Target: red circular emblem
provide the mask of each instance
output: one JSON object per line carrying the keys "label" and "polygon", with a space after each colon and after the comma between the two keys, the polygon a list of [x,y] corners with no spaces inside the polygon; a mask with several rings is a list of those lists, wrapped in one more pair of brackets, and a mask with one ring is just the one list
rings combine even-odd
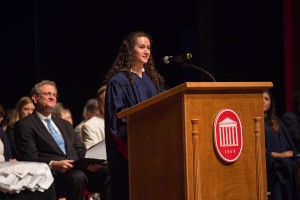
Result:
{"label": "red circular emblem", "polygon": [[243,144],[242,131],[242,126],[240,120],[238,116],[233,110],[227,109],[222,109],[217,115],[215,119],[214,126],[214,144],[217,151],[219,155],[224,161],[229,162],[233,162],[237,160],[241,153]]}

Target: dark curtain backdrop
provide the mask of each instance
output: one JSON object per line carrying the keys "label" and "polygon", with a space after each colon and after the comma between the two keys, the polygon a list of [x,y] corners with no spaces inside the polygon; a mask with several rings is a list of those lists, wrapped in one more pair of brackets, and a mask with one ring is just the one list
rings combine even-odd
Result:
{"label": "dark curtain backdrop", "polygon": [[284,56],[285,62],[284,60],[285,68],[285,87],[286,109],[287,111],[291,111],[293,109],[292,96],[295,91],[300,89],[300,31],[300,0],[284,0]]}
{"label": "dark curtain backdrop", "polygon": [[[144,4],[137,0],[129,1],[75,1],[36,0],[26,1],[19,1],[1,1],[0,6],[1,25],[0,35],[0,67],[1,71],[0,88],[0,101],[8,108],[12,108],[20,97],[28,94],[34,83],[43,79],[54,80],[58,85],[60,96],[59,100],[72,111],[76,125],[81,119],[82,107],[88,98],[95,97],[95,93],[102,83],[102,79],[115,58],[122,40],[130,31],[143,30],[149,33],[154,40],[152,52],[159,72],[165,77],[167,85],[171,87],[187,81],[210,81],[206,75],[194,69],[184,68],[179,64],[175,63],[167,65],[162,62],[164,56],[178,55],[190,52],[194,56],[189,62],[208,71],[215,77],[216,81],[242,82],[253,81],[273,81],[274,89],[279,114],[285,111],[285,85],[283,53],[283,0],[253,0],[249,1],[231,0],[191,0],[181,1],[177,0],[153,1]],[[289,49],[294,42],[291,37]],[[291,29],[290,33],[299,33]]]}

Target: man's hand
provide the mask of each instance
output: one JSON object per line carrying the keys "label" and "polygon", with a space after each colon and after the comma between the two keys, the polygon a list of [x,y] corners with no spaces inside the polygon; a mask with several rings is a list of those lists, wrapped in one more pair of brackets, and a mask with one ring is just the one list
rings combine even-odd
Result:
{"label": "man's hand", "polygon": [[62,160],[58,161],[52,161],[50,164],[50,166],[51,170],[58,171],[62,173],[64,173],[71,170],[73,168],[73,164],[71,164],[75,161],[73,160]]}

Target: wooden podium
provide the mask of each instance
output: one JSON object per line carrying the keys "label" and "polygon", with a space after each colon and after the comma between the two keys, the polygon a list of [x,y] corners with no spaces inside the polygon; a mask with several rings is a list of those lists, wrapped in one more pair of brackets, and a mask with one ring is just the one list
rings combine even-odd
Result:
{"label": "wooden podium", "polygon": [[[273,87],[271,82],[186,82],[132,107],[118,113],[119,118],[128,118],[128,147],[130,200],[252,200],[267,200],[265,153],[263,114],[263,90]],[[239,117],[242,128],[243,145],[239,157],[233,162],[227,162],[221,159],[214,144],[214,124],[217,114],[224,108],[233,110]]]}

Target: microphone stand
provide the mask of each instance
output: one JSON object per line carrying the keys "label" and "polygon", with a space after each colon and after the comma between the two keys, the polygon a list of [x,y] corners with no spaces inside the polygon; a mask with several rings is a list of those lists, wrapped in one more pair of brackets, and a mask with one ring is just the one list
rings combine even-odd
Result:
{"label": "microphone stand", "polygon": [[215,78],[208,72],[205,70],[195,65],[189,63],[181,62],[181,66],[186,68],[188,67],[193,68],[199,71],[204,73],[214,82],[216,82]]}

